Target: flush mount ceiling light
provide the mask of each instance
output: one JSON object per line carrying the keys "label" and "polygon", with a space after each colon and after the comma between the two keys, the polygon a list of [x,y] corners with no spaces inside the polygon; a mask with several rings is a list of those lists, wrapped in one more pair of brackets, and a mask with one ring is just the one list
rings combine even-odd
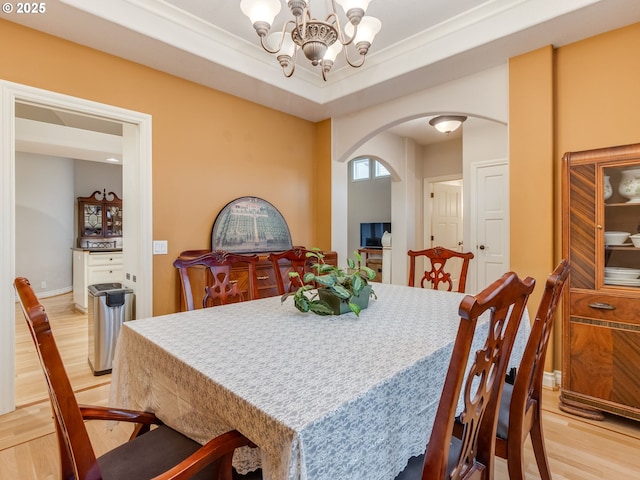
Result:
{"label": "flush mount ceiling light", "polygon": [[[291,77],[295,70],[297,52],[300,49],[313,66],[320,66],[322,77],[326,82],[328,73],[331,69],[338,54],[342,51],[347,63],[352,67],[357,68],[363,65],[366,56],[374,38],[381,28],[381,22],[376,18],[364,15],[371,0],[330,0],[330,12],[323,22],[312,17],[310,9],[311,0],[288,0],[288,6],[294,18],[287,20],[281,31],[268,35],[274,20],[281,8],[281,0],[242,0],[240,4],[241,10],[251,21],[260,39],[261,45],[265,51],[276,55],[286,77]],[[342,30],[336,3],[341,6],[348,20]],[[347,48],[350,44],[354,46],[360,57],[353,62],[349,57]]]}
{"label": "flush mount ceiling light", "polygon": [[467,118],[466,116],[456,115],[440,115],[432,118],[428,123],[439,131],[448,135],[452,132],[458,129],[461,125]]}

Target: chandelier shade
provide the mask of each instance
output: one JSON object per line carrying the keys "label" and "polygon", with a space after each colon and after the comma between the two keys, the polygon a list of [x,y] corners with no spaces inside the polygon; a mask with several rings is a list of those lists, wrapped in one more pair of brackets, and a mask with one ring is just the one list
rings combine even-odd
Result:
{"label": "chandelier shade", "polygon": [[458,129],[467,118],[466,116],[456,115],[442,115],[431,118],[428,123],[439,131],[448,135],[449,134]]}
{"label": "chandelier shade", "polygon": [[[380,31],[382,24],[377,18],[364,15],[371,0],[326,0],[331,8],[324,22],[313,17],[310,10],[311,0],[289,0],[287,4],[293,18],[288,19],[279,32],[270,33],[272,26],[282,7],[280,0],[241,0],[240,5],[241,11],[250,19],[264,50],[276,56],[286,77],[290,77],[295,71],[297,52],[301,50],[305,58],[314,66],[320,66],[322,77],[325,81],[337,57],[343,52],[346,63],[355,68],[362,66],[375,36]],[[354,60],[350,59],[348,49],[349,45],[358,57]],[[337,5],[341,6],[343,11],[338,10]]]}

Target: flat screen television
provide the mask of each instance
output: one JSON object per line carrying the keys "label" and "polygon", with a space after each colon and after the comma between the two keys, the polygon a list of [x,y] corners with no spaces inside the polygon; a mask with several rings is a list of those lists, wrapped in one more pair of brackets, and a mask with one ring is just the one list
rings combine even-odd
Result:
{"label": "flat screen television", "polygon": [[391,222],[372,222],[370,223],[360,223],[360,244],[361,248],[382,248],[382,242],[381,244],[382,236],[385,231],[391,233]]}

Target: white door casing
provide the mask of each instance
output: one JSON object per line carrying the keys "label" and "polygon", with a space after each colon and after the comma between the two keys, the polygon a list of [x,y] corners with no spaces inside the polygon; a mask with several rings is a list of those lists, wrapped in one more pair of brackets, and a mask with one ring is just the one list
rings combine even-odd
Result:
{"label": "white door casing", "polygon": [[0,398],[0,414],[15,410],[15,295],[13,285],[15,273],[15,105],[17,101],[123,122],[123,196],[127,202],[127,210],[131,216],[133,234],[124,239],[127,244],[123,251],[125,275],[129,274],[129,280],[125,280],[125,285],[136,288],[136,318],[152,316],[152,214],[151,141],[151,116],[146,114],[0,80],[0,170],[2,174],[0,182]]}
{"label": "white door casing", "polygon": [[471,237],[475,258],[472,262],[475,266],[475,291],[479,291],[508,271],[510,251],[509,244],[509,189],[508,166],[506,159],[477,163],[471,166],[471,224],[472,228]]}

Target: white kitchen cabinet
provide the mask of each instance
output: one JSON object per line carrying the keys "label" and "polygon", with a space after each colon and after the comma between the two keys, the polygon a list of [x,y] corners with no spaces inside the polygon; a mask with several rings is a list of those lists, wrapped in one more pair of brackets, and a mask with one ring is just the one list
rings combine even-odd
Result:
{"label": "white kitchen cabinet", "polygon": [[122,251],[99,252],[82,249],[73,249],[73,300],[77,309],[86,313],[88,306],[88,286],[101,283],[123,283],[124,277]]}

